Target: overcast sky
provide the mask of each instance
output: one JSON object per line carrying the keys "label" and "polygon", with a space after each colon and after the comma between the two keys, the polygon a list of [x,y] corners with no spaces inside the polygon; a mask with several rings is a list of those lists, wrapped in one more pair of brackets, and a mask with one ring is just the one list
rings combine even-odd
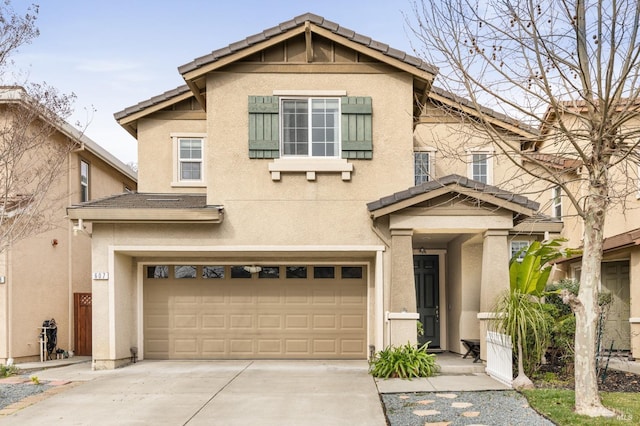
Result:
{"label": "overcast sky", "polygon": [[[350,29],[401,50],[412,52],[403,14],[411,12],[409,0],[332,0],[314,1],[274,0],[268,1],[240,0],[46,0],[40,2],[38,25],[40,36],[31,44],[24,47],[14,56],[15,64],[33,82],[46,82],[63,92],[76,94],[75,114],[68,120],[71,124],[90,121],[85,134],[125,163],[137,162],[136,140],[120,127],[113,117],[114,113],[185,83],[176,68],[199,57],[307,12],[314,13]],[[23,10],[27,1],[13,0],[15,11]]]}

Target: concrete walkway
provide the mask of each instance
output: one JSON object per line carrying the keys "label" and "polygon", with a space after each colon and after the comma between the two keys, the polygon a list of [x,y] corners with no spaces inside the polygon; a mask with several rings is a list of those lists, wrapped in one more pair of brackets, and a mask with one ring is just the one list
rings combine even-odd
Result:
{"label": "concrete walkway", "polygon": [[75,382],[71,385],[58,386],[52,395],[14,413],[0,418],[0,425],[40,425],[44,424],[77,425],[205,425],[359,425],[385,426],[386,422],[374,380],[368,373],[367,361],[144,361],[121,369],[105,371],[91,371],[91,363],[82,363],[30,373],[42,381]]}

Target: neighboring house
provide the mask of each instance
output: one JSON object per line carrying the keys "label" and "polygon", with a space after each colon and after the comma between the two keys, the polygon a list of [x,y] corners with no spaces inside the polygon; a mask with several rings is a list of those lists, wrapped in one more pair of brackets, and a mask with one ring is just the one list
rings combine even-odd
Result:
{"label": "neighboring house", "polygon": [[[612,192],[614,196],[609,200],[604,231],[605,235],[600,292],[611,293],[611,305],[607,308],[601,341],[602,349],[612,348],[623,353],[628,352],[631,358],[640,354],[640,175],[640,166],[630,159],[609,169],[610,178],[614,183]],[[579,157],[566,144],[561,134],[554,134],[552,130],[560,119],[567,128],[577,130],[582,126],[579,116],[586,113],[584,105],[567,102],[562,105],[561,117],[551,110],[547,113],[543,137],[535,147],[535,159],[544,161],[559,174],[564,175],[574,194],[584,194],[587,175],[581,168]],[[562,235],[568,239],[567,246],[582,247],[583,221],[577,216],[574,208],[561,188],[556,187],[547,191],[543,209],[550,216],[563,218],[564,226]],[[579,280],[581,269],[581,258],[577,256],[557,263],[559,270],[555,277],[563,276]],[[628,121],[627,128],[640,128],[640,119]]]}
{"label": "neighboring house", "polygon": [[[312,14],[305,14],[178,67],[187,84],[116,113],[117,121],[139,141],[139,192],[109,197],[67,209],[72,222],[92,223],[93,300],[94,304],[93,368],[114,368],[130,362],[132,347],[145,359],[332,358],[365,359],[375,350],[416,340],[416,320],[421,319],[430,347],[462,353],[461,338],[483,338],[496,294],[508,288],[508,260],[526,242],[561,232],[562,222],[538,215],[538,203],[491,185],[505,178],[509,164],[492,151],[488,140],[477,139],[460,161],[441,161],[434,139],[458,141],[451,126],[470,127],[450,112],[470,109],[462,101],[432,86],[437,70],[419,59]],[[497,130],[518,139],[533,133],[496,113],[490,117]]]}
{"label": "neighboring house", "polygon": [[[40,359],[39,338],[43,321],[54,318],[57,323],[57,347],[81,355],[91,355],[91,224],[80,225],[77,231],[66,217],[67,206],[117,193],[136,190],[136,174],[128,167],[73,127],[61,121],[41,148],[66,144],[69,148],[60,158],[62,163],[55,179],[40,204],[46,207],[47,224],[44,230],[30,235],[16,242],[8,249],[0,253],[0,340],[0,363],[5,364],[12,358],[14,362]],[[28,95],[21,87],[0,88],[0,120],[4,121],[10,104],[14,107],[29,108]],[[51,161],[52,158],[30,157],[28,161],[33,170],[42,162]]]}

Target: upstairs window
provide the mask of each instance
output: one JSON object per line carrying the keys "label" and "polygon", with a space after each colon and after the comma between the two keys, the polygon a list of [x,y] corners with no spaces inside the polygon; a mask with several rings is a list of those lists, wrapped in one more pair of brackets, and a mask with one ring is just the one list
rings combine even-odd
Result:
{"label": "upstairs window", "polygon": [[90,167],[88,162],[81,160],[80,163],[80,201],[85,202],[89,201],[89,179]]}
{"label": "upstairs window", "polygon": [[183,181],[200,181],[202,177],[202,139],[182,138],[179,141],[179,158],[180,180]]}
{"label": "upstairs window", "polygon": [[328,98],[310,98],[306,99],[283,99],[281,104],[282,114],[282,152],[284,157],[338,157],[340,153],[339,122],[340,112],[340,100]]}
{"label": "upstairs window", "polygon": [[552,197],[551,201],[552,207],[552,216],[556,218],[562,218],[562,192],[560,186],[557,186],[552,189]]}
{"label": "upstairs window", "polygon": [[414,183],[416,186],[421,184],[430,180],[431,170],[431,166],[432,156],[430,152],[416,151],[414,154],[414,175],[415,181]]}
{"label": "upstairs window", "polygon": [[471,154],[471,169],[470,178],[476,181],[478,181],[486,184],[490,184],[489,174],[490,170],[489,159],[489,154],[486,152],[476,152]]}
{"label": "upstairs window", "polygon": [[174,146],[174,171],[173,186],[202,186],[204,183],[204,152],[205,140],[204,135],[197,134],[180,134],[178,135],[172,135]]}

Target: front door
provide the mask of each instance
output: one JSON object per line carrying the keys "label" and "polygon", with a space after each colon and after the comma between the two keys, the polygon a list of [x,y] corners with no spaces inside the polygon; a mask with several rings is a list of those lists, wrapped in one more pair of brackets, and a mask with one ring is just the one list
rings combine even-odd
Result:
{"label": "front door", "polygon": [[429,348],[440,348],[439,298],[439,280],[438,265],[439,259],[437,255],[414,255],[414,272],[416,292],[417,310],[419,317],[419,321],[423,324],[424,334],[418,337],[418,343],[423,344],[430,341]]}

